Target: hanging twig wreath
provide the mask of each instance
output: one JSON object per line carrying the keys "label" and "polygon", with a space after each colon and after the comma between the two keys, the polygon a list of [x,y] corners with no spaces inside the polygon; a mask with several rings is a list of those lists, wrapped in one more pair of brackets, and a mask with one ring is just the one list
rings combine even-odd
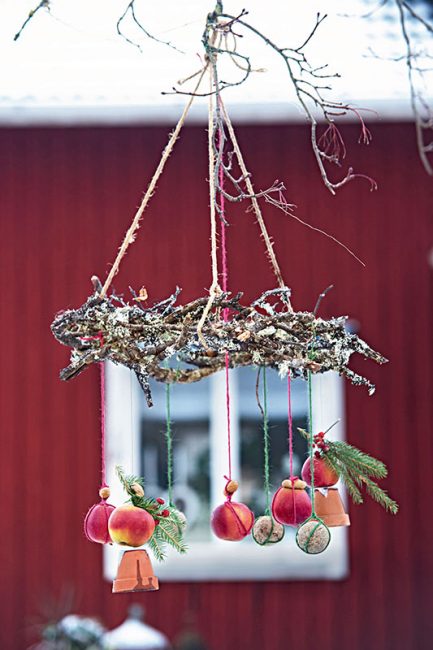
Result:
{"label": "hanging twig wreath", "polygon": [[[202,69],[189,77],[198,79],[179,121],[171,135],[141,203],[125,235],[104,284],[94,275],[92,279],[94,292],[80,308],[58,313],[52,324],[52,332],[58,341],[72,348],[70,364],[59,373],[63,380],[71,379],[96,362],[101,367],[101,444],[102,470],[101,503],[93,505],[85,519],[86,536],[92,541],[102,543],[112,542],[136,548],[147,543],[159,560],[163,558],[161,541],[184,553],[184,516],[175,509],[172,497],[172,443],[170,405],[170,384],[196,382],[218,371],[225,370],[227,428],[227,471],[223,502],[212,511],[211,526],[216,537],[229,541],[241,541],[252,532],[259,546],[281,541],[285,525],[299,526],[296,538],[299,548],[310,555],[326,550],[330,540],[329,526],[349,525],[347,514],[337,520],[331,512],[324,513],[316,491],[322,484],[319,468],[315,477],[316,443],[329,458],[323,461],[339,469],[330,476],[336,482],[340,473],[358,500],[362,498],[357,488],[362,483],[375,498],[394,513],[398,507],[370,477],[384,477],[384,465],[354,449],[325,441],[323,431],[314,436],[312,390],[312,375],[332,370],[350,379],[353,384],[367,386],[371,395],[375,388],[370,381],[348,367],[354,352],[380,363],[387,361],[357,335],[347,330],[345,316],[324,319],[317,316],[320,303],[331,287],[322,292],[313,311],[293,311],[291,293],[284,279],[264,218],[260,201],[273,205],[292,217],[297,218],[283,195],[284,186],[276,180],[268,189],[256,191],[221,94],[228,85],[218,77],[217,57],[227,53],[245,73],[250,71],[249,59],[227,49],[227,38],[237,39],[232,27],[236,24],[252,29],[241,19],[223,14],[221,2],[217,2],[215,11],[208,15],[203,38],[205,57]],[[137,293],[132,289],[130,303],[109,289],[130,246],[135,240],[144,213],[152,196],[206,73],[209,77],[208,98],[208,158],[211,282],[208,293],[184,305],[178,304],[179,288],[168,298],[149,306],[147,290],[143,287]],[[106,502],[110,492],[105,484],[104,363],[107,359],[134,371],[145,394],[148,406],[152,406],[150,378],[166,383],[167,422],[166,431],[169,501],[148,498],[139,479],[117,472],[133,502],[117,508]],[[264,387],[264,460],[267,507],[264,515],[254,523],[254,514],[246,503],[232,500],[239,484],[232,476],[231,409],[229,369],[242,366],[263,367]],[[250,304],[242,304],[242,293],[228,292],[228,279],[226,202],[246,202],[256,221],[277,286],[263,293]],[[284,480],[270,503],[269,446],[265,368],[276,369],[282,377],[287,377],[290,478]],[[306,491],[307,483],[293,475],[293,428],[291,398],[291,382],[296,376],[308,380],[308,482],[311,487],[311,498]],[[113,588],[114,592],[158,589],[157,583],[144,550],[124,553]],[[351,171],[337,184],[328,183],[322,160],[332,160],[329,148],[343,146],[335,131],[328,131],[329,140],[322,151],[316,139],[316,122],[310,117],[313,146],[326,185],[332,192],[356,176]],[[302,89],[302,80],[294,77],[292,66],[298,64],[301,74],[307,72],[302,46],[296,50],[279,50],[266,41],[283,56],[301,103],[310,92]],[[124,577],[131,562],[141,564],[148,577],[148,583]],[[319,90],[316,99],[329,121],[337,105],[323,102]],[[338,496],[330,482],[333,500],[326,501],[326,508]]]}
{"label": "hanging twig wreath", "polygon": [[[278,370],[280,374],[307,377],[308,372],[317,373],[333,370],[349,378],[354,384],[366,385],[371,393],[375,387],[366,379],[347,367],[351,356],[355,352],[382,364],[387,360],[372,349],[356,335],[345,330],[346,317],[328,319],[316,318],[315,312],[296,312],[292,309],[289,290],[283,278],[259,202],[263,199],[290,214],[291,206],[282,197],[283,185],[277,182],[263,192],[255,190],[220,91],[227,85],[218,78],[217,57],[225,51],[221,46],[237,19],[215,13],[208,16],[203,42],[206,54],[204,65],[197,75],[198,79],[179,121],[171,135],[139,208],[124,238],[104,285],[94,278],[95,293],[78,309],[64,311],[57,315],[51,328],[58,341],[72,348],[71,364],[59,375],[65,380],[74,377],[91,364],[104,360],[124,365],[136,373],[150,407],[152,403],[149,378],[164,382],[195,382],[224,368],[227,351],[230,357],[230,367],[245,366],[267,366]],[[129,304],[114,294],[107,295],[111,284],[129,247],[135,240],[143,214],[152,196],[206,72],[210,79],[208,136],[212,282],[209,294],[183,306],[176,304],[180,289],[167,299],[147,308],[143,306],[148,293],[143,289],[137,294],[132,290],[134,304]],[[241,303],[241,293],[234,295],[222,290],[219,283],[218,263],[217,221],[227,224],[219,203],[218,197],[234,202],[247,201],[258,225],[278,287],[264,293],[248,306]],[[164,361],[174,356],[187,366],[171,370]],[[229,310],[230,318],[221,318],[225,310]],[[233,189],[230,193],[224,181]],[[314,346],[314,360],[310,355]]]}
{"label": "hanging twig wreath", "polygon": [[[70,365],[61,372],[61,379],[70,379],[94,363],[105,360],[124,365],[135,372],[151,406],[149,378],[164,382],[188,383],[197,381],[224,368],[226,350],[230,351],[230,367],[258,365],[274,368],[284,377],[290,369],[292,375],[305,377],[308,370],[317,373],[333,370],[347,377],[355,384],[367,385],[371,393],[375,388],[369,381],[349,368],[348,363],[353,352],[380,363],[387,360],[372,349],[358,336],[346,330],[346,316],[327,320],[317,318],[310,312],[278,311],[290,291],[286,288],[267,291],[250,305],[242,306],[240,293],[235,296],[223,293],[215,297],[202,329],[203,345],[197,333],[197,328],[209,299],[206,295],[183,306],[175,306],[179,289],[169,298],[147,309],[137,304],[128,304],[114,295],[103,299],[97,291],[78,310],[67,310],[57,315],[52,325],[52,330],[57,340],[73,349]],[[164,367],[164,360],[174,357],[192,367],[176,369]],[[226,308],[230,309],[231,319],[225,323],[220,317],[220,311]],[[310,356],[314,341],[314,361]],[[277,298],[277,305],[270,302],[271,298]]]}

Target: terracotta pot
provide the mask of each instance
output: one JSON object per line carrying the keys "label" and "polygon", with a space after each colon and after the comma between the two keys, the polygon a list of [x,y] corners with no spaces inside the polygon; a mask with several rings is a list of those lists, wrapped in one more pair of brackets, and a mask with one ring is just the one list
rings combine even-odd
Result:
{"label": "terracotta pot", "polygon": [[349,526],[350,522],[349,515],[345,512],[343,503],[340,496],[337,488],[328,488],[326,496],[318,489],[315,490],[315,509],[317,516],[321,518],[328,527]]}
{"label": "terracotta pot", "polygon": [[143,591],[153,591],[159,589],[159,583],[157,578],[154,574],[148,554],[144,549],[134,550],[124,552],[119,565],[116,579],[113,582],[112,593],[123,593]]}

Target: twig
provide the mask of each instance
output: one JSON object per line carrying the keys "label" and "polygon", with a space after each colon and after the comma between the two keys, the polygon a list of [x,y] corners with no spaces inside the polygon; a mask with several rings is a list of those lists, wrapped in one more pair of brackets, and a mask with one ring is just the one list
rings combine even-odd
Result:
{"label": "twig", "polygon": [[170,41],[165,41],[156,37],[146,30],[136,15],[135,10],[135,0],[130,0],[123,13],[118,20],[116,25],[117,33],[128,43],[142,51],[141,46],[127,37],[121,30],[121,24],[126,18],[128,14],[131,14],[133,21],[146,37],[159,43],[165,45],[178,52],[184,54],[184,52],[175,46]]}
{"label": "twig", "polygon": [[15,35],[13,41],[17,41],[20,36],[25,28],[32,19],[40,9],[46,8],[46,9],[50,10],[50,0],[41,0],[37,6],[32,10],[29,13],[26,19],[19,30]]}

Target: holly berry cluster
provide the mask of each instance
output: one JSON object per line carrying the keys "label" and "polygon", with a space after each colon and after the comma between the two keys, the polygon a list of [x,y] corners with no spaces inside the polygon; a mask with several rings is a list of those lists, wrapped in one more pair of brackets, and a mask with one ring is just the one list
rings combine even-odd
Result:
{"label": "holly berry cluster", "polygon": [[317,434],[313,436],[314,446],[317,448],[314,454],[317,459],[319,459],[322,457],[322,453],[327,453],[330,448],[325,439],[325,432],[322,431]]}
{"label": "holly berry cluster", "polygon": [[165,500],[159,497],[154,500],[156,504],[147,506],[146,510],[153,516],[156,527],[160,522],[160,518],[166,518],[170,516],[170,511],[166,508],[160,510],[161,506],[165,505]]}

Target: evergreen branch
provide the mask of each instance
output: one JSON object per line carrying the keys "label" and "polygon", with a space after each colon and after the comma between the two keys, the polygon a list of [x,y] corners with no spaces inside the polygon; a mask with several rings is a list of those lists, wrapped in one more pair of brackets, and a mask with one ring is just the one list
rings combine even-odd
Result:
{"label": "evergreen branch", "polygon": [[354,480],[361,486],[363,485],[371,498],[373,499],[388,511],[393,514],[397,514],[399,507],[397,503],[392,499],[389,496],[386,491],[381,488],[373,481],[367,477],[354,477]]}
{"label": "evergreen branch", "polygon": [[165,548],[164,542],[160,539],[154,533],[150,539],[147,543],[154,556],[156,560],[160,562],[164,561],[166,557]]}
{"label": "evergreen branch", "polygon": [[187,551],[187,546],[184,544],[181,531],[167,519],[163,519],[161,518],[158,526],[156,527],[153,535],[156,539],[166,543],[173,547],[176,551],[182,554]]}
{"label": "evergreen branch", "polygon": [[385,464],[381,461],[369,455],[355,447],[345,442],[339,441],[325,441],[338,459],[348,467],[353,469],[356,473],[376,478],[385,478],[388,473]]}
{"label": "evergreen branch", "polygon": [[334,470],[344,483],[348,491],[350,496],[355,504],[363,503],[362,495],[350,473],[346,467],[339,459],[334,456],[331,450],[322,456],[324,457],[326,463]]}

